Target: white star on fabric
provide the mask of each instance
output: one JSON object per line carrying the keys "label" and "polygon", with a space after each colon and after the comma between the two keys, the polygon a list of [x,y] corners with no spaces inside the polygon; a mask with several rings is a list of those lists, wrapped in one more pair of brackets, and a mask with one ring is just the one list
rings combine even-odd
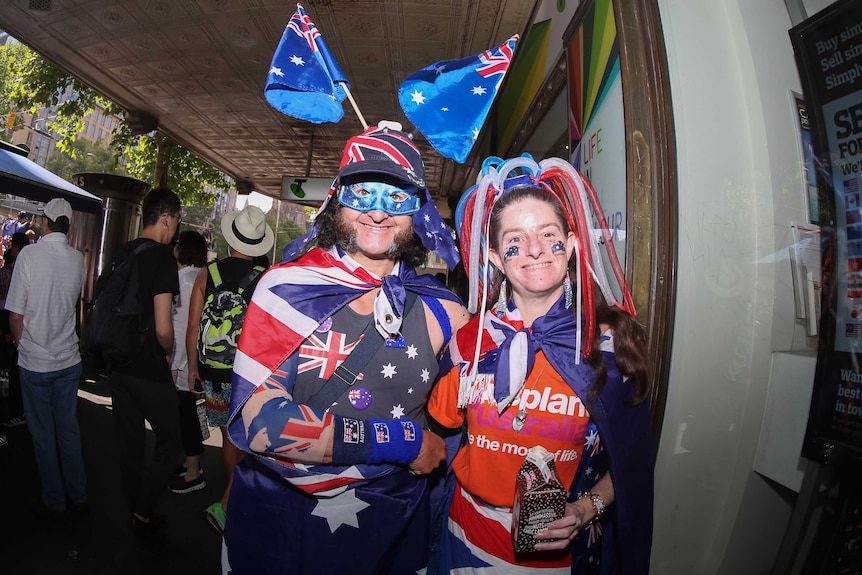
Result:
{"label": "white star on fabric", "polygon": [[441,111],[446,112],[450,111],[449,110],[449,108],[444,106],[444,107],[441,108]]}
{"label": "white star on fabric", "polygon": [[426,236],[429,238],[435,237],[433,236],[435,235],[430,232],[426,232]]}
{"label": "white star on fabric", "polygon": [[411,94],[411,98],[412,102],[416,104],[421,105],[425,103],[425,98],[423,94],[419,90],[415,90]]}
{"label": "white star on fabric", "polygon": [[269,73],[280,77],[284,77],[284,73],[282,72],[281,68],[273,66],[270,70]]}
{"label": "white star on fabric", "polygon": [[598,435],[597,431],[593,430],[586,438],[586,448],[592,448],[596,443],[598,439]]}
{"label": "white star on fabric", "polygon": [[585,474],[588,478],[589,477],[593,474],[593,468],[590,466],[588,466],[585,470]]}
{"label": "white star on fabric", "polygon": [[280,409],[286,406],[289,402],[286,400],[285,400],[280,403],[279,402],[278,408]]}
{"label": "white star on fabric", "polygon": [[430,377],[430,373],[427,369],[423,369],[421,373],[421,377],[423,382],[426,383],[429,381]]}
{"label": "white star on fabric", "polygon": [[311,515],[326,519],[332,534],[342,525],[347,525],[359,529],[358,514],[370,505],[356,497],[354,489],[349,489],[338,497],[326,498],[320,498]]}
{"label": "white star on fabric", "polygon": [[383,374],[384,378],[393,378],[394,375],[397,374],[396,369],[397,368],[390,363],[384,365],[380,373]]}
{"label": "white star on fabric", "polygon": [[305,62],[304,62],[303,58],[300,57],[296,55],[292,55],[294,56],[291,56],[290,60],[294,65],[299,66],[304,66]]}
{"label": "white star on fabric", "polygon": [[426,213],[423,218],[426,223],[430,222],[430,215]]}
{"label": "white star on fabric", "polygon": [[445,64],[444,64],[435,68],[435,71],[437,75],[438,75],[442,74],[445,69]]}
{"label": "white star on fabric", "polygon": [[392,407],[394,408],[390,411],[390,413],[394,419],[398,419],[404,416],[405,415],[404,410],[404,408],[399,404]]}
{"label": "white star on fabric", "polygon": [[481,86],[477,86],[472,88],[471,93],[475,95],[483,95],[486,93],[486,89]]}
{"label": "white star on fabric", "polygon": [[414,389],[411,386],[409,389],[408,387],[407,393],[409,394],[413,394]]}
{"label": "white star on fabric", "polygon": [[358,199],[354,199],[352,202],[352,206],[356,207],[357,206],[359,205],[359,201]]}
{"label": "white star on fabric", "polygon": [[414,345],[410,344],[406,349],[406,353],[410,359],[414,359],[417,357],[418,353],[418,348]]}

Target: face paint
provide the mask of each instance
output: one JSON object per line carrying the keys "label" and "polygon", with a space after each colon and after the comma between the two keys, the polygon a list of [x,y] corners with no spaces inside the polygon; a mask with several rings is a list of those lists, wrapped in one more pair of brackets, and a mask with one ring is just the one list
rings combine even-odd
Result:
{"label": "face paint", "polygon": [[406,215],[411,215],[420,210],[420,198],[415,194],[416,190],[410,191],[379,182],[366,182],[342,186],[339,191],[338,198],[339,203],[348,208],[363,212],[381,211],[393,216]]}
{"label": "face paint", "polygon": [[518,246],[510,246],[505,252],[503,256],[503,261],[508,262],[511,258],[520,256]]}
{"label": "face paint", "polygon": [[563,241],[558,241],[551,245],[551,251],[554,255],[561,252],[565,252],[565,245]]}

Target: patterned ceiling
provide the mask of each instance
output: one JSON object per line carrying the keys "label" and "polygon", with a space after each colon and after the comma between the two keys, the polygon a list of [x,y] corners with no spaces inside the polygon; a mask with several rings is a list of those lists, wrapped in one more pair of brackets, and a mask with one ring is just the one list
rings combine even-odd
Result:
{"label": "patterned ceiling", "polygon": [[[143,112],[156,119],[160,130],[223,171],[261,193],[278,197],[283,176],[334,177],[346,139],[362,130],[362,125],[346,100],[344,118],[337,124],[314,124],[284,116],[268,106],[262,94],[273,51],[297,3],[288,0],[3,0],[0,4],[0,27],[132,113]],[[531,0],[306,0],[303,5],[348,77],[357,104],[369,125],[384,119],[395,119],[411,130],[398,103],[397,90],[402,80],[414,71],[437,61],[462,57],[498,45],[514,33],[523,33],[535,3]],[[417,132],[415,139],[425,157],[428,185],[436,196],[462,191],[467,169],[437,155]]]}

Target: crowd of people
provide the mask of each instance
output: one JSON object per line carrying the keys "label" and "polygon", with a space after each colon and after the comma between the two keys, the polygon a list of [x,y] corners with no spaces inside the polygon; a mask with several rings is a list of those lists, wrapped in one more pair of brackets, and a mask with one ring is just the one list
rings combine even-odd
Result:
{"label": "crowd of people", "polygon": [[[150,542],[164,537],[164,518],[157,512],[164,492],[187,493],[207,487],[201,456],[208,427],[220,429],[227,490],[203,514],[223,539],[222,572],[235,574],[350,573],[524,573],[645,574],[649,572],[653,491],[648,366],[644,333],[628,302],[617,302],[593,272],[603,261],[588,257],[594,240],[573,202],[584,196],[572,187],[588,185],[571,166],[520,161],[510,172],[501,159],[496,173],[465,193],[455,220],[471,296],[467,305],[438,276],[416,272],[434,250],[454,267],[455,244],[427,189],[421,153],[399,124],[383,122],[348,141],[336,179],[308,234],[286,246],[281,263],[268,265],[275,237],[262,211],[252,206],[226,214],[220,226],[231,251],[208,263],[206,241],[195,231],[180,232],[181,201],[169,188],[152,189],[142,202],[143,232],[125,248],[137,252],[141,317],[149,328],[140,355],[109,371],[115,438],[122,454],[121,479],[133,532]],[[65,239],[73,213],[63,199],[45,205],[40,243],[20,251],[5,304],[43,489],[41,506],[52,517],[87,509],[86,487],[74,406],[81,365],[74,315],[83,280],[83,261]],[[535,445],[550,451],[568,498],[563,513],[538,528],[534,549],[516,554],[511,536],[517,473]],[[241,297],[230,335],[209,343],[214,324],[209,314],[227,285]],[[155,437],[155,450],[148,458],[145,446],[145,418]]]}

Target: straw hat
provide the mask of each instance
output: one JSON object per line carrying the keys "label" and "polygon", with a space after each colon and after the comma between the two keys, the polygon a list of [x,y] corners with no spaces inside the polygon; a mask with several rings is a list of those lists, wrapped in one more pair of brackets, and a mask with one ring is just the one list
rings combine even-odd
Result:
{"label": "straw hat", "polygon": [[264,255],[272,249],[275,239],[273,229],[266,223],[264,211],[255,206],[249,205],[241,210],[230,212],[221,219],[221,230],[229,246],[242,254],[254,257]]}

